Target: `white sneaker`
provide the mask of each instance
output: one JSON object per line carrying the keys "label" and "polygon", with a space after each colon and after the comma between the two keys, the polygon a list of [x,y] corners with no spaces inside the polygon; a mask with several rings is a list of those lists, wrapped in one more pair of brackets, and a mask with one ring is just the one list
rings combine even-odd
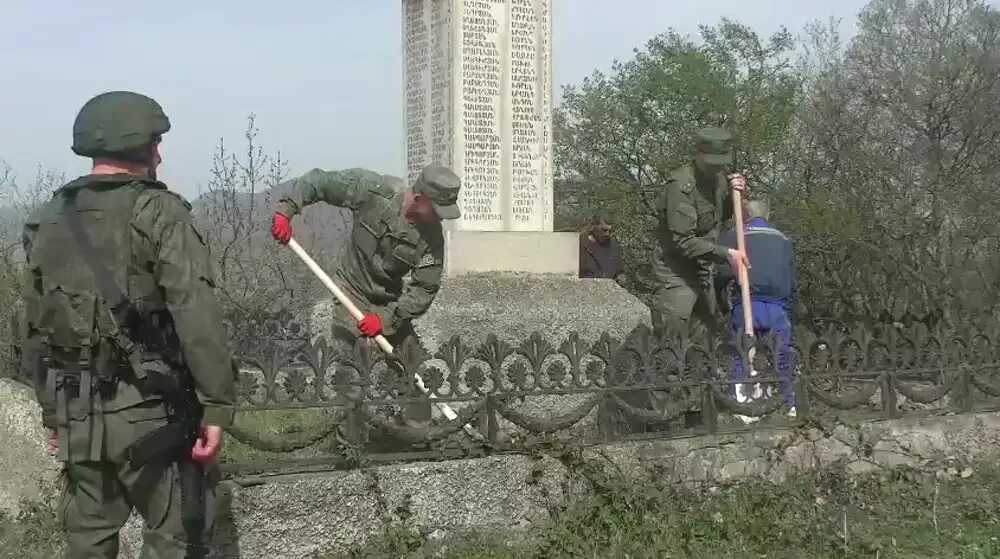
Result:
{"label": "white sneaker", "polygon": [[[751,398],[756,400],[762,398],[764,394],[763,388],[759,382],[753,385],[752,395]],[[749,376],[751,378],[755,378],[759,376],[759,372],[755,370],[751,370]]]}
{"label": "white sneaker", "polygon": [[735,395],[735,399],[740,403],[745,403],[750,399],[743,393],[744,385],[742,384],[735,384],[734,387]]}
{"label": "white sneaker", "polygon": [[787,414],[788,417],[793,418],[797,417],[797,412],[795,406],[791,406]]}

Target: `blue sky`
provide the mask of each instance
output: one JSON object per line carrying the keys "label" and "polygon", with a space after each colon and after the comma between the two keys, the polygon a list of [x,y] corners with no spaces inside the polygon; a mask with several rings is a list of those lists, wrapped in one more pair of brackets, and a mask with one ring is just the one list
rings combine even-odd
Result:
{"label": "blue sky", "polygon": [[[22,178],[33,176],[38,164],[75,176],[87,172],[87,161],[70,152],[72,120],[81,105],[92,95],[111,89],[129,89],[153,96],[163,104],[175,127],[165,138],[160,176],[175,190],[192,197],[208,179],[212,156],[221,136],[231,147],[240,147],[248,113],[256,112],[260,143],[269,151],[280,149],[293,176],[314,168],[364,167],[403,176],[401,10],[399,0],[174,1],[164,2],[49,0],[45,2],[6,0],[0,3],[0,155]],[[670,28],[694,35],[699,24],[714,24],[722,17],[734,18],[767,35],[782,25],[797,33],[811,20],[840,17],[844,35],[853,35],[861,0],[554,0],[554,55],[557,99],[563,84],[576,83],[596,69],[608,69],[614,59],[626,59],[651,37]]]}

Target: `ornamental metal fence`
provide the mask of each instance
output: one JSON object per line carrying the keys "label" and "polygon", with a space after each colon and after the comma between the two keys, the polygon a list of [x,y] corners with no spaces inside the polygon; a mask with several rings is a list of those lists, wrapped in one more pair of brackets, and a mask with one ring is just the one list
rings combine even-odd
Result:
{"label": "ornamental metal fence", "polygon": [[[367,462],[444,459],[527,452],[560,445],[585,445],[634,439],[665,438],[754,429],[761,426],[788,427],[835,416],[844,421],[1000,409],[999,330],[929,328],[921,324],[796,329],[789,345],[774,337],[682,336],[658,335],[642,325],[620,341],[607,335],[588,341],[574,334],[563,340],[550,340],[539,332],[514,345],[493,334],[474,347],[456,336],[431,352],[411,338],[390,357],[364,339],[350,345],[333,337],[318,337],[296,322],[277,319],[239,328],[243,335],[233,337],[241,364],[236,422],[230,429],[223,466],[231,475],[358,467]],[[745,363],[753,347],[752,383],[733,379],[734,363]],[[422,380],[427,393],[414,389],[414,374]],[[781,386],[783,371],[791,383]],[[442,404],[455,415],[449,420]]]}

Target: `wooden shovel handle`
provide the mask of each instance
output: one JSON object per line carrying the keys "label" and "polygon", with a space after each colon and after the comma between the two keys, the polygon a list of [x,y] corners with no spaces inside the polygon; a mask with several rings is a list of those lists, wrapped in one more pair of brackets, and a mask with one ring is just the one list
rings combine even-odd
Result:
{"label": "wooden shovel handle", "polygon": [[[289,240],[289,246],[296,254],[310,269],[348,311],[354,319],[359,321],[363,318],[364,314],[346,295],[305,251],[294,238]],[[383,335],[379,334],[375,338],[376,343],[387,353],[392,354],[394,349],[387,339]]]}
{"label": "wooden shovel handle", "polygon": [[[310,269],[356,320],[361,320],[364,315],[360,310],[305,251],[293,238],[289,240],[288,245]],[[388,354],[392,354],[394,349],[388,340],[380,334],[374,338],[378,345]],[[449,421],[457,418],[457,414],[445,402],[435,402]],[[417,385],[423,392],[429,394],[433,399],[434,395],[429,392],[419,374],[414,373],[414,378]],[[472,436],[480,436],[470,425],[466,424],[464,429]]]}
{"label": "wooden shovel handle", "polygon": [[[750,296],[750,288],[747,267],[740,265],[737,270],[741,291],[742,308],[744,317],[744,329],[748,335],[753,336],[754,334]],[[747,254],[746,249],[744,226],[744,220],[742,204],[742,196],[740,191],[733,189],[734,218],[736,231],[737,249],[744,254]]]}

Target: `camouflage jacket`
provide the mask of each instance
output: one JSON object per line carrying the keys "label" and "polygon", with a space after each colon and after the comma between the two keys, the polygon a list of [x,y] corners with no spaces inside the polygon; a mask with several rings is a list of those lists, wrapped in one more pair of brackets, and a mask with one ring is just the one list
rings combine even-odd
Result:
{"label": "camouflage jacket", "polygon": [[[215,282],[208,249],[193,225],[189,204],[161,183],[129,175],[89,175],[78,179],[57,190],[52,198],[27,217],[22,238],[26,262],[23,298],[25,313],[25,335],[23,350],[43,413],[44,426],[69,432],[69,445],[61,440],[60,453],[75,452],[81,460],[114,457],[145,433],[164,423],[166,415],[162,400],[116,375],[104,375],[105,369],[126,370],[127,362],[106,356],[114,355],[113,340],[106,334],[111,315],[86,261],[81,257],[66,227],[66,192],[75,188],[77,212],[91,242],[129,300],[144,314],[169,317],[169,339],[191,375],[199,401],[204,407],[203,423],[226,427],[232,422],[236,371],[214,290]],[[84,379],[96,374],[117,380],[110,391],[89,394],[82,380],[76,394],[67,394],[65,385],[58,386],[57,372],[41,367],[41,354],[58,363],[62,356],[81,355],[85,349],[91,357]],[[66,302],[66,293],[91,293],[92,303]],[[154,350],[143,354],[143,361],[163,364],[163,355]],[[74,338],[84,341],[72,348]],[[54,269],[64,277],[51,277]]]}
{"label": "camouflage jacket", "polygon": [[728,248],[717,243],[722,227],[733,210],[731,190],[725,174],[719,173],[715,186],[698,184],[694,167],[690,164],[673,170],[658,202],[657,255],[665,266],[680,274],[693,273],[706,270],[711,264],[725,262],[728,254]]}
{"label": "camouflage jacket", "polygon": [[[314,170],[297,181],[294,192],[280,200],[278,211],[290,218],[307,206],[320,201],[352,210],[353,220],[350,242],[343,249],[335,275],[335,283],[355,298],[354,303],[363,311],[375,312],[382,320],[385,335],[393,335],[405,322],[422,315],[429,309],[439,289],[442,275],[444,246],[442,226],[438,223],[417,226],[409,222],[402,214],[403,192],[395,192],[391,187],[364,183],[348,184],[337,179],[333,173]],[[404,277],[409,274],[411,280],[404,287]]]}

